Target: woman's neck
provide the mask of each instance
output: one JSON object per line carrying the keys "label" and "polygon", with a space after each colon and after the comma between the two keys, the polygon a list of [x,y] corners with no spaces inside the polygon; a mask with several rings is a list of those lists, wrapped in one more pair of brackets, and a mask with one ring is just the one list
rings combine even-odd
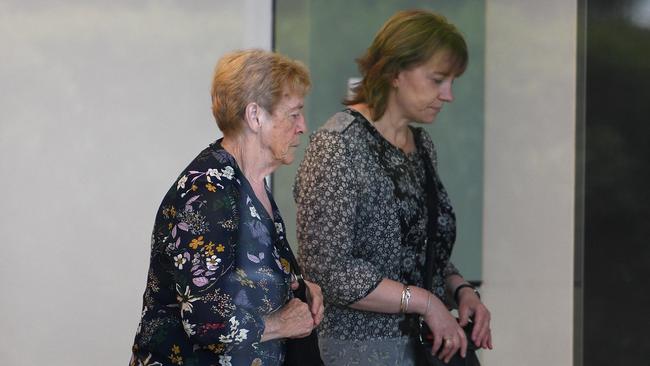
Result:
{"label": "woman's neck", "polygon": [[254,186],[263,185],[264,178],[273,172],[276,167],[269,161],[267,156],[259,147],[259,141],[252,141],[244,135],[231,137],[224,137],[221,144],[224,149],[234,157],[240,169],[248,181]]}
{"label": "woman's neck", "polygon": [[372,122],[373,125],[377,130],[389,143],[405,151],[409,151],[412,144],[412,138],[409,126],[409,120],[394,112],[389,108],[387,108],[383,115],[378,120],[374,121],[371,118],[372,112],[369,106],[364,103],[353,105],[350,107],[360,112],[367,119]]}

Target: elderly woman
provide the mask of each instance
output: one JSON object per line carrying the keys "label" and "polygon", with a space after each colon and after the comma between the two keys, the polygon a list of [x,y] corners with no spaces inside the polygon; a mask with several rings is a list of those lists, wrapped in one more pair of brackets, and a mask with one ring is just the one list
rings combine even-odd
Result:
{"label": "elderly woman", "polygon": [[[354,96],[344,103],[349,107],[335,115],[313,135],[295,181],[294,194],[298,207],[297,223],[300,257],[307,276],[322,287],[326,305],[325,317],[319,333],[324,362],[329,365],[412,365],[414,361],[413,339],[415,331],[411,314],[422,317],[433,333],[432,351],[447,363],[457,352],[464,358],[468,341],[462,328],[472,319],[474,328],[470,336],[477,346],[491,349],[490,315],[474,288],[466,282],[449,260],[455,238],[455,217],[447,194],[436,172],[436,153],[431,138],[425,130],[410,123],[431,124],[446,104],[453,101],[452,84],[464,71],[467,63],[467,47],[462,35],[443,17],[432,12],[415,10],[399,12],[389,19],[380,30],[368,50],[358,61],[363,79],[354,90]],[[456,320],[447,308],[457,303],[460,320]],[[424,285],[427,280],[433,284],[428,289]]]}
{"label": "elderly woman", "polygon": [[322,297],[319,286],[307,283],[311,295],[309,305],[292,296],[291,250],[285,238],[285,226],[264,178],[280,166],[292,163],[300,135],[304,133],[303,100],[310,86],[309,74],[304,66],[281,55],[259,50],[249,50],[228,54],[221,59],[216,68],[212,85],[213,114],[224,137],[204,149],[181,173],[164,198],[158,211],[153,232],[150,265],[142,312],[142,319],[135,338],[131,365],[282,365],[284,357],[284,339],[305,337],[321,322],[323,314]]}

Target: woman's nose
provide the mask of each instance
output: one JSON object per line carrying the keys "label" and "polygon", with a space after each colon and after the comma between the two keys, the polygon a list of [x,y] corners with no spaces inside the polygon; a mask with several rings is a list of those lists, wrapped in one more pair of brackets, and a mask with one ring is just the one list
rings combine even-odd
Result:
{"label": "woman's nose", "polygon": [[296,132],[298,134],[302,134],[306,132],[307,132],[306,120],[305,120],[304,116],[300,115],[302,116],[300,117],[297,125]]}
{"label": "woman's nose", "polygon": [[439,97],[440,100],[450,103],[454,100],[454,98],[452,90],[451,83],[449,83],[449,85],[442,88]]}

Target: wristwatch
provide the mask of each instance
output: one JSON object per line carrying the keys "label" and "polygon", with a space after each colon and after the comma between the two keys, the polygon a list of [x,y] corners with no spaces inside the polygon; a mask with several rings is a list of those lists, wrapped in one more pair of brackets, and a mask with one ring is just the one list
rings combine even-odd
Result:
{"label": "wristwatch", "polygon": [[456,288],[453,295],[454,300],[458,305],[459,303],[459,294],[461,289],[466,288],[471,288],[480,300],[480,294],[478,290],[472,285],[468,283],[463,283]]}

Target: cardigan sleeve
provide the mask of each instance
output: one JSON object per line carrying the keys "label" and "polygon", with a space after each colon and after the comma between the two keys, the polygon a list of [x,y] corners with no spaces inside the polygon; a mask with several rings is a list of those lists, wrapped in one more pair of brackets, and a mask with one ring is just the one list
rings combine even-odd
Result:
{"label": "cardigan sleeve", "polygon": [[[173,274],[177,305],[185,332],[194,344],[209,348],[219,344],[226,349],[236,349],[250,346],[259,341],[264,331],[264,322],[262,316],[254,307],[250,298],[255,295],[256,287],[239,257],[238,249],[241,229],[237,206],[238,192],[226,167],[221,173],[217,168],[204,172],[191,171],[179,179],[175,196],[167,210],[170,219],[166,225],[170,233],[166,254],[173,265]],[[224,172],[219,181],[215,178],[210,179],[210,173],[217,176]]]}
{"label": "cardigan sleeve", "polygon": [[297,206],[297,230],[299,246],[299,256],[307,278],[319,284],[328,303],[347,305],[362,299],[378,286],[383,277],[380,271],[371,263],[353,255],[355,236],[356,207],[359,196],[359,189],[351,156],[347,151],[347,146],[341,134],[335,131],[321,130],[314,134],[307,149],[304,159],[299,168],[294,187],[294,196]]}

